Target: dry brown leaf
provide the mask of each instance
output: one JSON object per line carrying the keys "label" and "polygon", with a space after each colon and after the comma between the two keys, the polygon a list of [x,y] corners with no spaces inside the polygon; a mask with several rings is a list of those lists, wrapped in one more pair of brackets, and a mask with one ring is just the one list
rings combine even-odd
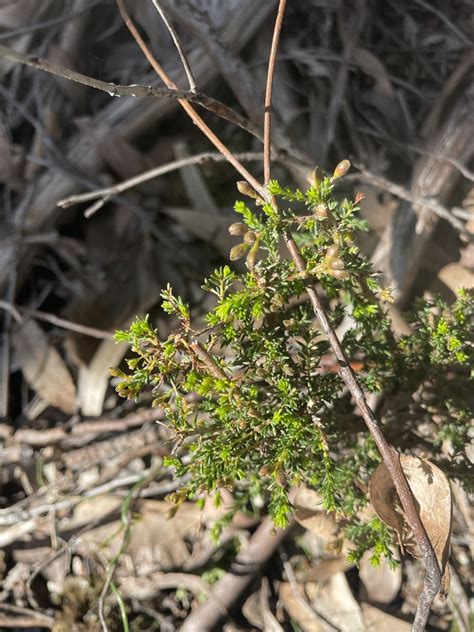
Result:
{"label": "dry brown leaf", "polygon": [[88,365],[79,367],[78,390],[80,404],[83,415],[92,416],[98,416],[102,413],[104,400],[106,392],[110,379],[109,367],[118,365],[129,348],[126,344],[118,344],[113,340],[103,340],[99,345],[92,359]]}
{"label": "dry brown leaf", "polygon": [[340,539],[339,526],[333,513],[328,512],[323,506],[322,497],[315,491],[305,486],[301,486],[290,493],[290,500],[295,508],[295,512],[294,517],[299,524],[325,540],[327,546]]}
{"label": "dry brown leaf", "polygon": [[309,605],[301,595],[296,595],[290,583],[288,582],[281,582],[279,589],[279,595],[284,607],[291,619],[297,623],[304,632],[325,632],[327,628],[322,620],[314,613]]}
{"label": "dry brown leaf", "polygon": [[366,74],[373,78],[375,82],[375,90],[380,93],[388,97],[393,98],[394,93],[388,73],[380,59],[367,49],[356,47],[352,54],[352,62],[358,66]]}
{"label": "dry brown leaf", "polygon": [[410,632],[412,628],[411,624],[401,619],[395,617],[371,605],[363,603],[361,605],[364,620],[366,624],[366,628],[375,632]]}
{"label": "dry brown leaf", "polygon": [[[130,537],[127,548],[127,553],[132,560],[135,568],[143,574],[151,570],[166,570],[174,568],[182,568],[189,556],[189,551],[184,539],[199,535],[203,522],[203,513],[195,504],[186,502],[182,504],[176,514],[170,519],[169,512],[174,506],[165,501],[143,500],[136,505],[136,513],[138,518],[134,521],[130,530]],[[121,520],[116,520],[94,528],[81,535],[81,545],[93,553],[100,546],[103,555],[108,559],[113,559],[117,552],[120,544],[121,528]],[[105,496],[97,500],[109,498]],[[108,503],[113,506],[113,502]]]}
{"label": "dry brown leaf", "polygon": [[334,575],[326,582],[322,583],[308,583],[304,586],[311,605],[317,614],[342,632],[362,632],[366,630],[360,607],[353,595],[348,584],[345,574],[341,572]]}
{"label": "dry brown leaf", "polygon": [[242,612],[251,625],[265,632],[283,632],[283,629],[274,615],[271,611],[269,604],[269,585],[267,577],[263,577],[261,589],[252,593],[245,602],[242,609]]}
{"label": "dry brown leaf", "polygon": [[31,389],[35,391],[37,395],[54,407],[58,408],[68,414],[72,414],[76,408],[76,389],[68,369],[57,350],[50,345],[45,334],[39,325],[34,320],[25,320],[14,332],[14,345],[16,361],[20,367],[24,377]]}
{"label": "dry brown leaf", "polygon": [[[371,554],[368,550],[361,559],[359,570],[359,576],[366,590],[368,599],[374,602],[386,604],[390,604],[396,597],[401,587],[402,579],[402,570],[399,564],[394,570],[388,565],[387,561],[384,557],[376,567],[370,562]],[[392,552],[396,558],[396,552],[392,551]]]}
{"label": "dry brown leaf", "polygon": [[443,267],[438,273],[438,277],[454,294],[461,288],[474,288],[474,273],[456,262],[452,262]]}
{"label": "dry brown leaf", "polygon": [[[449,586],[449,571],[446,565],[449,554],[452,519],[452,505],[450,484],[444,473],[436,466],[427,460],[415,456],[401,455],[400,459],[401,465],[417,503],[421,519],[441,567],[445,570],[440,594],[447,594]],[[381,464],[372,475],[369,486],[370,497],[373,507],[382,521],[397,531],[400,543],[413,557],[419,557],[419,553],[413,541],[412,535],[405,521],[400,505],[393,483],[385,464]]]}

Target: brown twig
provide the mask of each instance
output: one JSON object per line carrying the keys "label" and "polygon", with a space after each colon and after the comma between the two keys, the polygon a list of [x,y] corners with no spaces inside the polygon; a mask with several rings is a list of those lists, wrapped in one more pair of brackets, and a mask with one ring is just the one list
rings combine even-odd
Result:
{"label": "brown twig", "polygon": [[264,182],[267,186],[271,177],[271,123],[272,119],[271,115],[273,86],[273,82],[276,60],[276,55],[278,47],[283,18],[286,7],[286,0],[282,0],[279,4],[277,15],[274,28],[268,67],[264,107]]}
{"label": "brown twig", "polygon": [[[150,180],[186,166],[194,164],[202,164],[208,161],[212,161],[219,162],[228,160],[221,153],[215,152],[203,152],[198,154],[170,162],[159,166],[144,172],[138,175],[108,187],[80,194],[70,196],[58,201],[57,205],[63,208],[67,208],[75,204],[81,203],[99,198],[103,205],[114,196]],[[249,153],[235,154],[236,158],[243,161],[257,161],[262,159],[262,153]]]}
{"label": "brown twig", "polygon": [[[6,628],[42,628],[52,629],[55,624],[54,618],[39,612],[15,605],[4,603],[0,603],[0,610],[5,611],[0,613],[0,626],[4,626],[4,630]],[[10,613],[11,617],[4,613]]]}
{"label": "brown twig", "polygon": [[190,89],[193,93],[197,89],[194,77],[183,48],[179,38],[172,24],[167,17],[160,4],[159,0],[152,0],[153,3],[169,32],[172,38],[181,60],[185,73],[187,77]]}
{"label": "brown twig", "polygon": [[252,123],[225,104],[209,96],[194,90],[181,90],[174,83],[172,87],[163,88],[141,85],[124,85],[103,81],[77,72],[71,69],[51,62],[39,57],[26,55],[12,49],[0,45],[0,57],[44,71],[49,73],[107,93],[112,97],[121,97],[125,96],[138,97],[156,97],[188,100],[201,106],[220,117],[237,125],[252,135],[259,136],[258,129]]}
{"label": "brown twig", "polygon": [[3,309],[13,316],[16,322],[20,323],[24,320],[21,314],[22,313],[26,316],[30,316],[39,320],[45,321],[65,329],[100,339],[113,339],[113,333],[103,330],[87,326],[57,317],[56,315],[30,308],[16,306],[6,301],[0,300],[0,309]]}
{"label": "brown twig", "polygon": [[381,176],[375,174],[370,171],[363,165],[355,162],[354,165],[359,171],[362,180],[386,191],[398,198],[424,207],[428,209],[451,224],[457,230],[464,236],[469,237],[467,232],[463,223],[454,216],[446,207],[439,203],[436,199],[423,197],[414,195],[404,187],[394,183]]}

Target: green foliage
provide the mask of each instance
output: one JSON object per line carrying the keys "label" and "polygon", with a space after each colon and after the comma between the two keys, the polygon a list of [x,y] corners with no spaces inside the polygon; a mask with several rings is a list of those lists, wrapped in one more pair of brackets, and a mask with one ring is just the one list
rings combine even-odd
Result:
{"label": "green foliage", "polygon": [[[283,188],[274,180],[267,188],[278,201],[278,207],[263,203],[256,195],[255,211],[241,201],[234,206],[242,220],[230,227],[230,233],[242,241],[231,250],[231,260],[246,256],[246,272],[238,274],[227,265],[214,271],[202,287],[216,298],[215,305],[206,316],[206,330],[198,331],[192,328],[188,306],[168,288],[162,294],[164,310],[178,318],[179,326],[163,342],[146,318],[137,318],[128,331],[117,332],[116,339],[129,342],[136,357],[128,360],[129,374],[113,370],[122,379],[117,388],[120,395],[135,399],[144,388],[152,388],[155,406],[162,406],[175,433],[175,449],[166,462],[174,467],[177,476],[190,475],[185,486],[171,496],[176,503],[227,487],[233,492],[234,509],[214,527],[215,537],[236,510],[258,512],[265,505],[277,526],[284,526],[293,512],[288,497],[288,488],[303,483],[321,492],[326,509],[337,512],[358,548],[350,555],[356,562],[367,548],[372,548],[374,563],[384,554],[390,559],[391,532],[377,519],[365,524],[359,517],[367,499],[367,483],[380,458],[337,372],[327,341],[316,322],[305,294],[305,279],[317,280],[325,295],[328,317],[335,327],[348,315],[353,323],[342,341],[365,389],[384,393],[381,421],[393,444],[412,449],[419,443],[418,425],[423,422],[433,429],[423,439],[423,450],[447,469],[457,466],[458,476],[468,463],[464,452],[468,430],[468,378],[473,346],[468,327],[473,311],[473,298],[464,292],[451,308],[440,301],[419,303],[413,316],[414,334],[398,340],[394,336],[382,302],[390,299],[390,292],[381,287],[369,264],[354,242],[354,231],[368,228],[358,215],[360,194],[355,201],[339,200],[333,195],[334,178],[321,177],[305,192]],[[306,273],[299,272],[291,260],[281,256],[281,241],[291,230],[306,262]],[[448,442],[452,458],[447,459],[439,448]],[[342,174],[347,165],[337,167]]]}

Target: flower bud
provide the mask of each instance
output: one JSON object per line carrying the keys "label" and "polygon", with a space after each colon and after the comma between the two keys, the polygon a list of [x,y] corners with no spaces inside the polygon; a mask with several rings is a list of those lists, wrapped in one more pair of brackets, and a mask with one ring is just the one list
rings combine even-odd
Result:
{"label": "flower bud", "polygon": [[338,244],[333,244],[327,249],[325,257],[327,259],[331,259],[337,257],[338,254],[340,249]]}
{"label": "flower bud", "polygon": [[330,264],[330,268],[333,270],[344,270],[344,261],[340,258],[335,258]]}
{"label": "flower bud", "polygon": [[244,238],[244,242],[250,245],[251,245],[255,242],[256,238],[256,236],[255,232],[251,231],[247,231],[244,235],[243,240]]}
{"label": "flower bud", "polygon": [[237,184],[237,188],[240,193],[254,199],[260,199],[260,197],[249,183],[245,181],[238,181]]}
{"label": "flower bud", "polygon": [[324,204],[318,204],[315,208],[314,210],[314,214],[317,220],[322,221],[324,221],[328,216],[328,209],[326,205]]}
{"label": "flower bud", "polygon": [[230,254],[229,256],[231,261],[235,261],[240,259],[244,257],[249,247],[249,245],[245,243],[240,243],[235,246],[230,250]]}
{"label": "flower bud", "polygon": [[317,188],[323,179],[324,178],[324,174],[322,170],[318,167],[315,167],[312,171],[307,174],[306,179],[306,180],[312,187]]}
{"label": "flower bud", "polygon": [[349,278],[349,274],[348,272],[344,270],[337,269],[335,270],[331,270],[330,273],[334,278],[341,280],[345,280]]}
{"label": "flower bud", "polygon": [[174,506],[169,508],[165,513],[165,518],[168,520],[172,519],[176,514],[179,509],[179,506],[177,505]]}
{"label": "flower bud", "polygon": [[283,306],[283,300],[281,296],[282,295],[276,294],[272,297],[270,304],[270,311],[272,312],[276,312],[280,310]]}
{"label": "flower bud", "polygon": [[248,229],[246,225],[240,222],[238,222],[230,225],[228,229],[228,232],[232,235],[236,236],[240,235],[244,235],[247,231]]}
{"label": "flower bud", "polygon": [[249,251],[246,258],[246,264],[249,269],[252,269],[255,265],[259,249],[259,240],[257,239],[252,246]]}
{"label": "flower bud", "polygon": [[278,484],[283,487],[286,483],[286,477],[284,473],[281,470],[277,470],[275,473],[275,479]]}
{"label": "flower bud", "polygon": [[333,174],[332,179],[334,180],[343,176],[348,172],[351,166],[351,163],[347,160],[342,160],[336,167]]}

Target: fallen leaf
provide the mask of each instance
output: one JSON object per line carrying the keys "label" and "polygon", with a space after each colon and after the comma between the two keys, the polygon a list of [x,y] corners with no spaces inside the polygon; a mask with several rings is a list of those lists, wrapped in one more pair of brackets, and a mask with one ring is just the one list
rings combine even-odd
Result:
{"label": "fallen leaf", "polygon": [[47,337],[39,325],[34,320],[24,320],[15,331],[13,341],[15,352],[15,358],[21,370],[26,381],[32,390],[36,392],[39,397],[46,401],[52,406],[58,408],[68,414],[72,414],[76,408],[76,389],[69,371],[57,350],[49,344]]}
{"label": "fallen leaf", "polygon": [[263,576],[261,589],[252,593],[243,605],[242,612],[251,625],[265,632],[283,632],[283,629],[272,612],[269,605],[269,587],[267,578]]}
{"label": "fallen leaf", "polygon": [[301,629],[306,632],[325,632],[327,628],[323,621],[313,611],[302,595],[296,595],[290,583],[288,582],[281,582],[279,589],[279,595],[285,609],[291,619],[298,624]]}
{"label": "fallen leaf", "polygon": [[299,524],[325,540],[329,544],[340,538],[339,531],[339,525],[336,520],[334,514],[327,511],[323,506],[322,497],[315,491],[305,486],[301,486],[290,493],[290,500],[295,508],[294,517]]}
{"label": "fallen leaf", "polygon": [[336,628],[344,632],[365,632],[365,626],[360,607],[353,595],[348,584],[345,574],[341,572],[334,575],[326,582],[322,583],[306,583],[305,590],[312,607],[319,616]]}
{"label": "fallen leaf", "polygon": [[118,344],[113,340],[103,340],[99,345],[90,363],[86,366],[79,367],[78,388],[79,398],[82,414],[88,416],[98,416],[102,413],[105,394],[110,381],[109,367],[118,365],[129,348],[126,344]]}
{"label": "fallen leaf", "polygon": [[[447,594],[449,587],[449,570],[446,564],[449,556],[450,539],[452,522],[452,505],[450,484],[444,473],[436,466],[427,460],[415,456],[401,455],[400,459],[401,465],[417,503],[420,517],[440,565],[444,572],[440,594]],[[397,531],[400,543],[413,557],[421,557],[418,548],[413,540],[413,535],[404,517],[399,500],[389,473],[385,465],[381,463],[372,475],[369,486],[369,491],[372,504],[377,514],[383,522]]]}
{"label": "fallen leaf", "polygon": [[[359,568],[359,576],[366,590],[368,599],[371,601],[383,604],[389,604],[394,601],[400,590],[402,581],[402,570],[399,564],[395,569],[391,569],[386,559],[382,558],[378,566],[375,566],[370,562],[371,554],[368,550],[362,557]],[[396,551],[391,552],[396,556]]]}
{"label": "fallen leaf", "polygon": [[456,262],[452,262],[443,267],[438,273],[438,277],[454,294],[461,288],[467,288],[469,289],[474,287],[474,273]]}
{"label": "fallen leaf", "polygon": [[361,607],[367,630],[372,630],[375,632],[410,632],[412,628],[411,624],[403,620],[393,616],[371,605],[362,602]]}

